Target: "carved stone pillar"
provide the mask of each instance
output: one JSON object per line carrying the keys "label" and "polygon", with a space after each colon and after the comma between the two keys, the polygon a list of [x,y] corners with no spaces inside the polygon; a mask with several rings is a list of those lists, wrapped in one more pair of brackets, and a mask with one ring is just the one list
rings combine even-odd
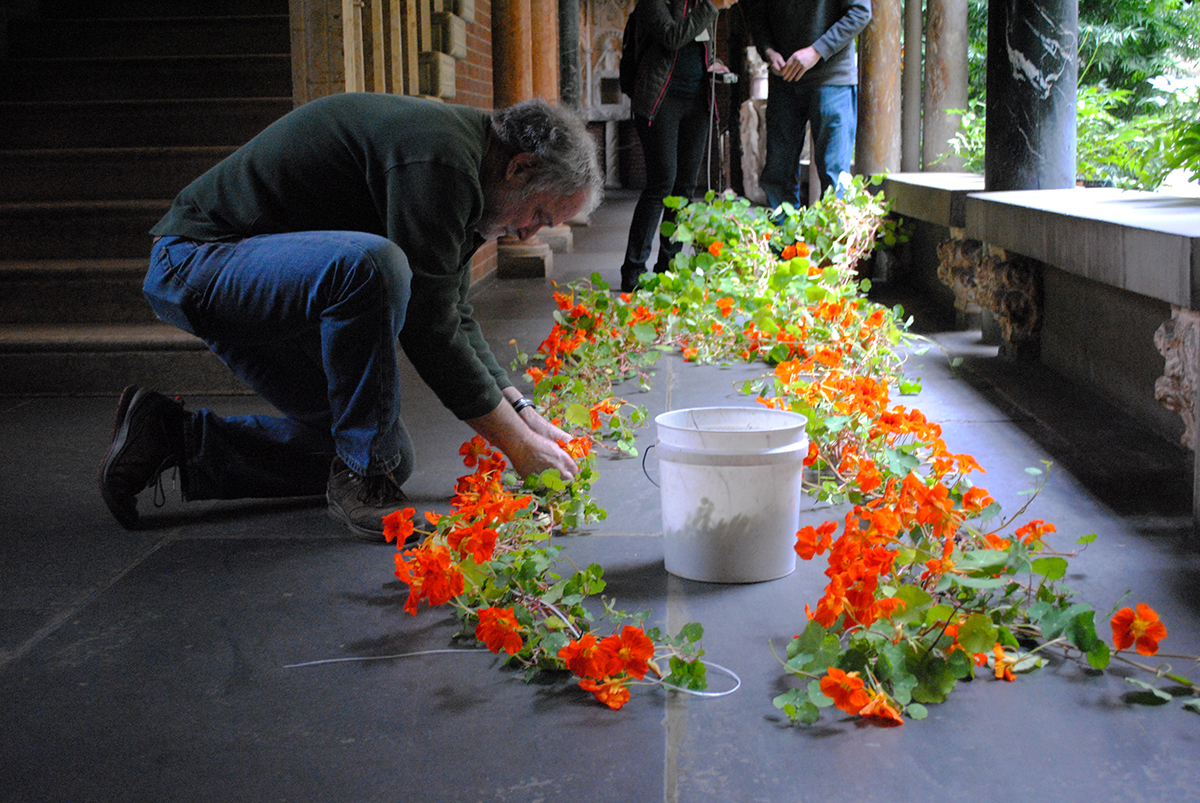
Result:
{"label": "carved stone pillar", "polygon": [[1076,185],[1077,0],[992,0],[988,6],[987,105],[985,144],[985,188],[989,191],[1068,188]]}
{"label": "carved stone pillar", "polygon": [[1181,442],[1193,450],[1197,450],[1196,392],[1200,379],[1200,313],[1187,309],[1172,307],[1172,319],[1163,323],[1155,333],[1154,344],[1165,359],[1164,375],[1155,382],[1155,398],[1168,409],[1180,414],[1185,426]]}
{"label": "carved stone pillar", "polygon": [[962,170],[963,158],[952,154],[949,143],[959,128],[961,115],[949,113],[951,109],[966,109],[968,104],[968,0],[929,0],[927,10],[925,44],[925,76],[923,104],[922,164],[925,171],[953,172]]}
{"label": "carved stone pillar", "polygon": [[1197,387],[1200,383],[1200,312],[1172,306],[1172,318],[1161,325],[1154,335],[1155,345],[1165,358],[1164,375],[1155,382],[1155,397],[1167,408],[1180,414],[1186,428],[1180,441],[1194,451],[1193,518],[1200,523],[1200,451],[1197,447],[1197,408],[1196,399]]}
{"label": "carved stone pillar", "polygon": [[855,156],[855,172],[866,175],[900,170],[900,101],[901,55],[899,46],[901,26],[901,0],[877,0],[872,5],[872,19],[859,38],[859,83],[858,122]]}
{"label": "carved stone pillar", "polygon": [[939,257],[938,278],[955,292],[955,307],[964,312],[972,312],[978,309],[989,310],[1001,330],[1000,355],[1014,360],[1029,361],[1036,360],[1040,350],[1040,333],[1043,316],[1043,304],[1040,279],[1041,265],[1036,261],[975,240],[953,239],[939,244],[937,251]]}

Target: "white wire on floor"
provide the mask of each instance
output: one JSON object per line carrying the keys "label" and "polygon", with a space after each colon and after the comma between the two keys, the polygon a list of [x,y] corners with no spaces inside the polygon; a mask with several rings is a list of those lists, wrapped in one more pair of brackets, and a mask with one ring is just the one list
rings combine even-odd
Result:
{"label": "white wire on floor", "polygon": [[[301,668],[340,663],[363,662],[381,660],[391,660],[431,655],[473,653],[485,655],[495,655],[488,650],[473,648],[464,649],[442,648],[379,656],[359,656],[321,659],[284,665],[283,669]],[[716,698],[730,695],[740,688],[742,681],[736,673],[724,666],[707,661],[703,664],[735,680],[733,688],[723,691],[715,692],[692,690],[668,683],[660,679],[651,679],[647,682],[684,694],[706,698]]]}

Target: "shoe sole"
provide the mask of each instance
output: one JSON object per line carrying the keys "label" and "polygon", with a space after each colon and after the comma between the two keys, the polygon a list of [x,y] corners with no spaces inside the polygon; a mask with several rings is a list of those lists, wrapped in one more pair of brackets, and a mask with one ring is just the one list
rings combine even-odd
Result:
{"label": "shoe sole", "polygon": [[112,492],[107,483],[109,469],[125,447],[129,432],[129,409],[150,391],[130,385],[124,389],[119,400],[113,426],[112,440],[100,463],[97,477],[100,494],[106,505],[116,520],[127,529],[135,529],[139,521],[139,515],[136,509],[136,500],[130,505],[122,505],[120,501]]}

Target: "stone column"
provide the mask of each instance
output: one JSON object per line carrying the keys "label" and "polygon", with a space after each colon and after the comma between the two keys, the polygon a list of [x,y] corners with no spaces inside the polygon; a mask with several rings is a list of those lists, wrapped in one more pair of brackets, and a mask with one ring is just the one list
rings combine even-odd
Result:
{"label": "stone column", "polygon": [[876,0],[872,5],[873,15],[871,21],[859,37],[859,81],[858,126],[855,156],[855,172],[865,175],[898,170],[900,166],[900,96],[901,56],[899,47],[901,24],[901,0]]}
{"label": "stone column", "polygon": [[1077,0],[991,0],[988,13],[987,114],[985,140],[985,187],[989,191],[1067,188],[1076,185]]}
{"label": "stone column", "polygon": [[906,172],[916,172],[921,170],[922,59],[923,27],[922,0],[904,0],[904,34],[902,58],[901,171]]}
{"label": "stone column", "polygon": [[[556,0],[531,0],[533,87],[535,96],[557,105],[560,99],[559,84],[560,75],[558,9]],[[560,225],[541,229],[537,236],[555,252],[570,252],[573,247],[573,234],[570,226],[565,223]]]}
{"label": "stone column", "polygon": [[[534,98],[534,72],[532,10],[531,0],[493,0],[492,15],[494,106],[502,108]],[[502,278],[532,278],[552,275],[553,255],[549,246],[535,236],[524,242],[510,237],[500,237],[497,244],[497,277]]]}
{"label": "stone column", "polygon": [[530,0],[493,0],[492,9],[493,86],[494,104],[496,108],[503,108],[534,97],[533,72],[531,7]]}
{"label": "stone column", "polygon": [[968,101],[968,0],[927,0],[924,105],[922,156],[924,171],[954,172],[962,169],[963,159],[952,154],[949,142],[958,130],[961,115],[950,113],[949,109],[966,109]]}
{"label": "stone column", "polygon": [[577,109],[581,108],[583,99],[581,71],[580,20],[580,11],[579,0],[559,0],[558,7],[559,34],[560,90],[560,98],[563,103]]}
{"label": "stone column", "polygon": [[530,0],[531,20],[533,95],[554,103],[559,100],[558,14],[556,0]]}

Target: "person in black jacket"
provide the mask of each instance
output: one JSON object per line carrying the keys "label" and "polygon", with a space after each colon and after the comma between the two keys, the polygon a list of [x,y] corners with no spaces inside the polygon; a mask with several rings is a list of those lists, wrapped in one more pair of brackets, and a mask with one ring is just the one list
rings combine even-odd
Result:
{"label": "person in black jacket", "polygon": [[[690,198],[695,188],[709,129],[711,73],[728,71],[715,59],[714,36],[718,10],[730,8],[738,0],[639,0],[635,10],[641,58],[631,99],[635,125],[644,153],[646,182],[633,214],[621,276],[621,292],[634,291],[645,268],[664,209],[662,200],[669,195]],[[681,246],[662,236],[655,271],[665,271]],[[672,210],[667,210],[667,220],[673,220]]]}
{"label": "person in black jacket", "polygon": [[871,0],[748,0],[744,7],[747,25],[760,56],[770,68],[766,116],[767,156],[759,182],[773,210],[785,201],[799,206],[797,173],[807,124],[812,127],[813,155],[820,179],[822,194],[838,184],[840,174],[851,170],[857,123],[857,67],[854,40],[871,19]]}

